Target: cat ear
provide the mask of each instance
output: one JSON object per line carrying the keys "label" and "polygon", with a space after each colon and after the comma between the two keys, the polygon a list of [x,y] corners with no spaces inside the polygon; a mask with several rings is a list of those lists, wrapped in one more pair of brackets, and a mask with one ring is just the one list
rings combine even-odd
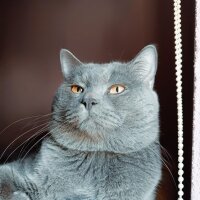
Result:
{"label": "cat ear", "polygon": [[144,82],[151,88],[153,88],[155,77],[157,69],[157,61],[158,57],[156,47],[153,45],[148,45],[140,51],[132,61],[130,61],[129,66],[131,67],[131,71],[133,71],[134,75],[135,76],[137,80]]}
{"label": "cat ear", "polygon": [[73,68],[82,64],[81,61],[80,61],[69,51],[65,49],[61,49],[60,54],[60,59],[62,72],[64,76],[64,77],[68,76]]}

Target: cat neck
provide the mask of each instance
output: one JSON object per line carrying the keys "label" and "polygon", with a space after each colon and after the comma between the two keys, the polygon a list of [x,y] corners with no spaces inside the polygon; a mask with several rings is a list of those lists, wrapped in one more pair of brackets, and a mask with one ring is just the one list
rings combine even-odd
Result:
{"label": "cat neck", "polygon": [[141,154],[143,154],[143,152],[148,152],[148,148],[149,150],[155,152],[160,151],[160,146],[158,141],[156,141],[151,144],[147,147],[136,152],[123,153],[119,153],[106,151],[84,151],[68,148],[59,143],[59,142],[52,137],[49,137],[44,140],[40,151],[40,155],[44,155],[43,158],[45,157],[45,159],[49,159],[51,160],[56,158],[61,160],[73,157],[84,157],[89,155],[90,156],[110,158],[114,158],[132,156],[137,156]]}
{"label": "cat neck", "polygon": [[51,151],[53,156],[55,154],[66,156],[68,157],[76,155],[97,155],[97,156],[101,154],[102,155],[107,154],[105,155],[112,156],[112,157],[121,155],[123,154],[113,152],[105,151],[83,151],[75,149],[69,148],[63,145],[53,137],[49,137],[44,140],[41,151]]}

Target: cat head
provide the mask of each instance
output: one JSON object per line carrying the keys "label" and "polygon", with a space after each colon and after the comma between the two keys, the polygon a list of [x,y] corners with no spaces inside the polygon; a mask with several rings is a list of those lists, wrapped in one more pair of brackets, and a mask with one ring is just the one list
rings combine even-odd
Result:
{"label": "cat head", "polygon": [[158,128],[159,130],[158,116],[159,106],[156,92],[153,89],[157,65],[157,52],[154,45],[148,45],[136,55],[134,59],[126,63],[118,62],[113,62],[104,64],[84,63],[79,60],[68,50],[62,49],[60,53],[61,67],[64,79],[55,96],[52,107],[53,113],[51,131],[53,137],[65,146],[74,149],[88,151],[96,151],[127,152],[136,151],[147,146],[158,138]]}

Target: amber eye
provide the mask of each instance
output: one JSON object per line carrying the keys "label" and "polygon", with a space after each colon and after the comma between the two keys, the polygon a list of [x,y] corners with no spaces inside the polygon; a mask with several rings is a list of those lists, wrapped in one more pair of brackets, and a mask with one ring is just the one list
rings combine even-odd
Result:
{"label": "amber eye", "polygon": [[126,88],[122,85],[112,85],[110,88],[109,93],[112,94],[117,94],[122,93],[125,89]]}
{"label": "amber eye", "polygon": [[76,85],[72,85],[71,87],[71,91],[74,93],[78,94],[83,92],[85,90],[80,86]]}

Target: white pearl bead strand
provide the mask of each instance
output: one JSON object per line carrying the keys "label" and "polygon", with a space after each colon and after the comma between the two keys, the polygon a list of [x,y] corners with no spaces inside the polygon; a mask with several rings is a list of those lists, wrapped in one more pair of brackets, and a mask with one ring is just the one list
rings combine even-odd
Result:
{"label": "white pearl bead strand", "polygon": [[182,42],[181,21],[181,0],[174,0],[174,29],[175,49],[175,62],[176,68],[175,66],[176,72],[176,83],[177,103],[177,107],[178,127],[178,183],[178,200],[183,200],[183,196],[184,194],[183,190],[184,186],[183,182],[184,180],[183,174],[184,174],[184,161],[183,140],[183,113],[182,92]]}

